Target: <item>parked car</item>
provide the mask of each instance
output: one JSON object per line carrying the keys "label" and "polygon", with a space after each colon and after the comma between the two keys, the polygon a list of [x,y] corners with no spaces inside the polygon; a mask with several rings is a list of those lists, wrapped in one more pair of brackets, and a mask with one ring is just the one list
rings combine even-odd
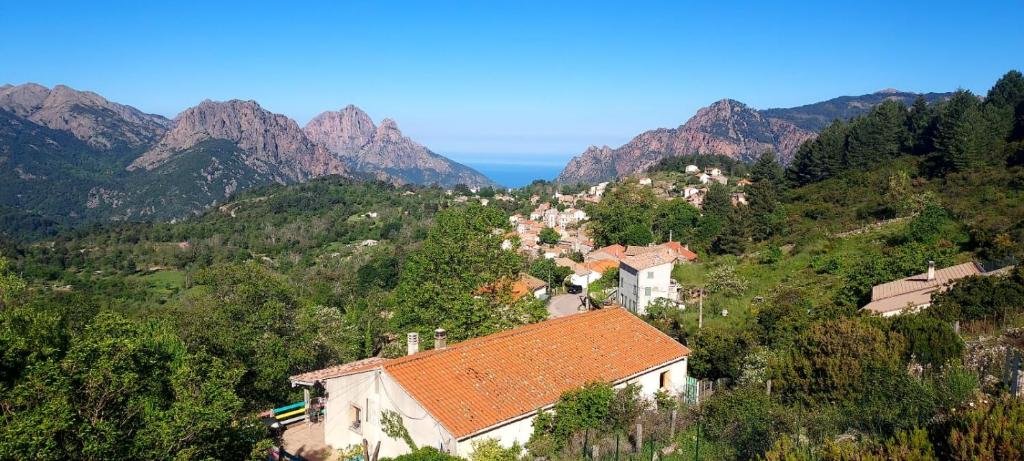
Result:
{"label": "parked car", "polygon": [[582,285],[571,284],[567,286],[567,293],[572,294],[577,294],[582,293],[583,289]]}

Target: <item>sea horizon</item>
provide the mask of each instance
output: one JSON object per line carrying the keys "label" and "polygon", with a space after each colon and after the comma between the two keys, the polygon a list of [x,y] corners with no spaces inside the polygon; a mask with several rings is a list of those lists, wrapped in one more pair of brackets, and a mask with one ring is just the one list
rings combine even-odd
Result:
{"label": "sea horizon", "polygon": [[476,153],[452,152],[443,154],[450,159],[475,169],[503,187],[514,188],[521,188],[539,179],[551,181],[560,173],[572,156],[567,154],[509,153]]}

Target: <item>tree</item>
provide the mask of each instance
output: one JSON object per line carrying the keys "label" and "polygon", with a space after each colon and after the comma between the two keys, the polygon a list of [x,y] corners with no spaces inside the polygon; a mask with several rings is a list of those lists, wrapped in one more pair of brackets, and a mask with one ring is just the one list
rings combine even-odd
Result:
{"label": "tree", "polygon": [[907,152],[917,155],[922,155],[931,151],[932,147],[932,138],[934,135],[936,116],[935,111],[927,103],[923,96],[918,96],[913,103],[909,111],[907,118]]}
{"label": "tree", "polygon": [[84,330],[73,335],[63,357],[35,363],[21,380],[3,396],[5,410],[0,416],[0,458],[17,459],[30,452],[34,459],[237,459],[248,457],[255,443],[265,437],[265,429],[257,422],[243,415],[243,401],[233,392],[242,372],[209,355],[188,353],[180,341],[159,325],[143,325],[115,314],[103,313],[96,317]]}
{"label": "tree", "polygon": [[540,243],[548,245],[552,245],[556,244],[560,241],[561,237],[559,233],[556,229],[549,227],[544,227],[539,233]]}
{"label": "tree", "polygon": [[591,206],[588,212],[593,236],[597,246],[605,246],[613,244],[634,245],[647,245],[655,239],[651,229],[656,200],[650,188],[640,187],[635,181],[627,181],[605,193],[600,203]]}
{"label": "tree", "polygon": [[538,258],[529,268],[529,274],[546,282],[551,287],[559,286],[573,271],[567,267],[560,266],[551,259],[545,258]]}
{"label": "tree", "polygon": [[735,450],[735,459],[753,459],[770,448],[781,435],[787,433],[792,426],[792,422],[785,409],[764,392],[763,389],[746,387],[734,390],[718,392],[700,407],[701,422],[709,439],[725,441]]}
{"label": "tree", "polygon": [[751,168],[751,179],[754,183],[765,181],[780,187],[784,178],[784,170],[779,162],[775,153],[769,149],[760,155],[758,159]]}
{"label": "tree", "polygon": [[957,92],[943,105],[938,118],[934,143],[939,155],[938,160],[939,166],[947,171],[965,171],[985,164],[987,151],[992,147],[988,135],[978,99],[968,91],[961,90]]}
{"label": "tree", "polygon": [[0,310],[2,310],[6,303],[10,301],[16,293],[22,290],[25,286],[25,282],[15,275],[9,272],[9,262],[0,254]]}
{"label": "tree", "polygon": [[890,100],[886,100],[874,108],[865,116],[858,118],[851,122],[843,162],[845,168],[853,168],[862,169],[871,167],[882,161],[899,156],[907,138],[906,125],[907,109],[902,103]]}
{"label": "tree", "polygon": [[690,364],[693,374],[703,379],[715,379],[726,378],[735,381],[740,377],[744,358],[754,345],[754,337],[748,332],[737,328],[716,326],[706,326],[698,331],[693,338],[691,360]]}
{"label": "tree", "polygon": [[763,241],[781,233],[784,229],[785,213],[774,186],[769,182],[762,181],[754,184],[748,190],[749,209],[745,212],[749,223],[749,232],[755,241]]}
{"label": "tree", "polygon": [[[511,282],[516,278],[523,263],[519,254],[501,248],[503,230],[508,226],[507,216],[495,207],[472,206],[453,208],[438,214],[421,247],[410,254],[403,267],[399,281],[394,292],[394,311],[391,320],[391,331],[402,332],[417,331],[428,339],[435,328],[443,328],[449,331],[449,338],[456,341],[484,335],[534,321],[532,311],[524,311],[519,304],[511,302]],[[480,296],[476,296],[483,287],[495,288]]]}
{"label": "tree", "polygon": [[695,237],[701,211],[683,200],[666,200],[658,203],[654,213],[653,224],[653,233],[656,240],[662,242],[668,241],[670,237],[675,241],[687,242]]}

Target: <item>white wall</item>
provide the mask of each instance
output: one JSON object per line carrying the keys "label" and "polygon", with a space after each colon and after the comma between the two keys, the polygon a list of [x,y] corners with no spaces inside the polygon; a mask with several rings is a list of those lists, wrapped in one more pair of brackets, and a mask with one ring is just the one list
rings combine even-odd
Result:
{"label": "white wall", "polygon": [[[673,263],[666,263],[657,266],[637,271],[627,265],[620,265],[619,295],[621,304],[629,310],[641,315],[646,314],[646,307],[657,298],[665,298],[674,299],[670,288]],[[648,296],[646,288],[651,288]],[[649,277],[648,273],[653,273],[653,277]]]}
{"label": "white wall", "polygon": [[[393,457],[410,452],[404,441],[390,438],[382,432],[380,424],[380,413],[384,410],[396,411],[403,416],[404,423],[417,446],[429,446],[445,450],[455,449],[455,440],[440,423],[423,408],[389,375],[378,370],[326,380],[325,386],[328,396],[324,424],[325,443],[335,449],[341,449],[362,443],[364,437],[373,448],[377,441],[381,441],[380,458]],[[360,432],[351,429],[350,408],[353,404],[362,409]]]}

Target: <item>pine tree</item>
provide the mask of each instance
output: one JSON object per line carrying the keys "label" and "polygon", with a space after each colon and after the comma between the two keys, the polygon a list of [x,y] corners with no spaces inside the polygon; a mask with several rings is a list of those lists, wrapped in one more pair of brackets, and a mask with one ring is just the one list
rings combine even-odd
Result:
{"label": "pine tree", "polygon": [[909,111],[906,125],[907,137],[906,150],[912,154],[921,155],[927,153],[933,148],[931,139],[934,134],[935,124],[935,114],[931,107],[929,107],[923,96],[918,96],[915,100]]}
{"label": "pine tree", "polygon": [[775,154],[772,150],[767,150],[761,155],[751,169],[751,179],[755,182],[767,181],[776,185],[780,185],[783,178],[784,172],[780,163],[779,163]]}
{"label": "pine tree", "polygon": [[938,120],[934,142],[939,158],[939,163],[945,170],[964,171],[978,166],[984,163],[986,151],[991,148],[988,138],[988,132],[978,99],[968,91],[962,90],[955,93],[943,107]]}

